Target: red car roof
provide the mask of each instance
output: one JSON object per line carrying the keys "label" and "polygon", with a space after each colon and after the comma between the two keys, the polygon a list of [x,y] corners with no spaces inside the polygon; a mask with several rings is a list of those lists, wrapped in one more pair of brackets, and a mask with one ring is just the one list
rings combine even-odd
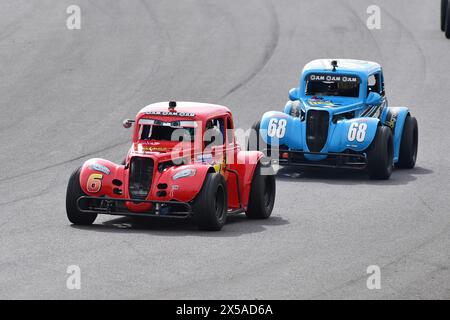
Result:
{"label": "red car roof", "polygon": [[227,107],[219,105],[214,104],[193,102],[177,101],[176,106],[173,110],[169,110],[169,101],[165,102],[160,102],[149,105],[140,110],[138,116],[148,113],[159,112],[168,112],[187,113],[191,113],[195,114],[194,118],[200,120],[214,116],[218,116],[226,114],[231,114],[231,111]]}

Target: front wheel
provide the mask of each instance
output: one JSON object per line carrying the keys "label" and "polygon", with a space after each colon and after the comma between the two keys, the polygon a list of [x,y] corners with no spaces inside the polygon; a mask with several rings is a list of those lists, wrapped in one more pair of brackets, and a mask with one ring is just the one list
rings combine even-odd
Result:
{"label": "front wheel", "polygon": [[194,217],[200,230],[217,231],[221,230],[226,221],[228,208],[228,199],[226,182],[223,176],[219,173],[211,173],[206,176],[203,186],[194,203]]}
{"label": "front wheel", "polygon": [[84,213],[79,211],[77,204],[78,199],[82,196],[86,195],[83,191],[80,184],[80,175],[81,167],[74,171],[70,177],[68,184],[66,196],[66,210],[67,216],[70,222],[76,225],[91,225],[95,220],[98,214],[92,213]]}
{"label": "front wheel", "polygon": [[392,133],[390,128],[386,126],[378,126],[375,137],[366,152],[367,156],[367,165],[369,177],[372,179],[383,179],[381,180],[389,179],[392,173],[393,167],[393,156],[394,152],[393,143],[393,138]]}
{"label": "front wheel", "polygon": [[400,147],[399,160],[397,164],[398,168],[405,168],[410,169],[414,167],[416,162],[418,146],[418,126],[417,121],[415,117],[407,116],[405,120],[404,128],[403,129]]}
{"label": "front wheel", "polygon": [[[272,212],[274,205],[275,200],[276,188],[275,178],[273,172],[267,172],[263,175],[261,171],[261,163],[258,163],[253,176],[250,193],[249,199],[248,208],[246,212],[246,216],[251,219],[265,219],[269,218]],[[269,170],[269,168],[263,168]]]}

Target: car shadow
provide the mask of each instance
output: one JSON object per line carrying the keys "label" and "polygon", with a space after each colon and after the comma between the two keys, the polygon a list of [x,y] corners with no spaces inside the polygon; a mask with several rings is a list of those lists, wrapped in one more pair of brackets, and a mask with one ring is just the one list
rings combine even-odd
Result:
{"label": "car shadow", "polygon": [[421,175],[433,174],[432,170],[421,167],[416,167],[412,169],[394,169],[394,170],[389,180],[373,180],[368,177],[367,173],[361,171],[338,169],[311,169],[303,170],[293,167],[282,167],[277,171],[276,176],[277,180],[289,182],[296,182],[300,181],[305,182],[318,182],[318,181],[329,184],[354,185],[359,184],[382,185],[405,185],[417,179]]}
{"label": "car shadow", "polygon": [[88,226],[71,225],[72,228],[89,231],[99,232],[130,233],[138,233],[155,235],[174,236],[191,236],[193,235],[205,237],[236,237],[246,234],[262,232],[275,227],[289,224],[289,221],[279,216],[272,216],[268,219],[258,220],[248,219],[242,214],[237,215],[231,215],[227,218],[227,222],[221,231],[214,232],[208,231],[203,231],[199,230],[194,222],[192,218],[184,219],[178,219],[158,217],[121,217]]}

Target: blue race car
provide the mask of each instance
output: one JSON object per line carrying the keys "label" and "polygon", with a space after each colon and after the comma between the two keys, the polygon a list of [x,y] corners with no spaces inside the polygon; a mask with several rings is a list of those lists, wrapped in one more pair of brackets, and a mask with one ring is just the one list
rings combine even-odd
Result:
{"label": "blue race car", "polygon": [[343,59],[339,60],[322,59],[310,62],[303,68],[299,87],[289,90],[289,99],[283,112],[275,111],[266,112],[253,126],[259,138],[249,141],[249,148],[263,150],[282,166],[317,167],[327,167],[366,170],[372,179],[389,179],[394,165],[400,168],[413,168],[416,162],[418,143],[418,124],[407,107],[389,107],[385,93],[383,72],[380,65],[373,62]]}

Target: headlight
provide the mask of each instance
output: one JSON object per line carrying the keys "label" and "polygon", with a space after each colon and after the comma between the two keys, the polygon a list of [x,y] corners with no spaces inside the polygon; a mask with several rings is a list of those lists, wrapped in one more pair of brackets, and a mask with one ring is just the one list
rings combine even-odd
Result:
{"label": "headlight", "polygon": [[182,170],[173,175],[173,180],[178,180],[176,179],[187,177],[194,176],[196,173],[196,169],[186,169]]}

